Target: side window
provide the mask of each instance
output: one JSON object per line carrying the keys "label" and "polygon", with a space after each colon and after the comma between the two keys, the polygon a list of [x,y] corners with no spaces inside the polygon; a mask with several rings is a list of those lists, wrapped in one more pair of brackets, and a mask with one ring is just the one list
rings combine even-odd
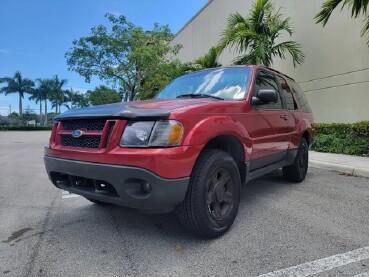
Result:
{"label": "side window", "polygon": [[271,103],[259,105],[255,106],[256,109],[261,110],[276,110],[283,109],[281,98],[277,82],[274,75],[270,73],[263,71],[258,71],[254,86],[254,95],[256,96],[258,91],[264,89],[272,89],[278,92],[278,102],[276,103]]}
{"label": "side window", "polygon": [[290,82],[294,93],[296,93],[297,99],[298,102],[303,112],[307,113],[311,113],[312,112],[308,102],[302,90],[297,83],[296,83],[292,81]]}
{"label": "side window", "polygon": [[285,79],[279,76],[277,76],[277,78],[281,86],[283,96],[284,96],[286,104],[287,110],[297,110],[297,105],[292,94],[292,92]]}

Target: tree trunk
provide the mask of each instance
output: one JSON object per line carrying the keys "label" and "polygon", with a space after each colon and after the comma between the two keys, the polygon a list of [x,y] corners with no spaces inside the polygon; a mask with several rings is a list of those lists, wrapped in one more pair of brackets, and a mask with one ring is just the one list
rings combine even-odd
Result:
{"label": "tree trunk", "polygon": [[45,99],[45,113],[44,126],[48,125],[47,124],[47,99]]}
{"label": "tree trunk", "polygon": [[40,123],[41,125],[42,115],[42,101],[43,100],[39,99],[40,103],[40,114],[39,112],[40,119]]}
{"label": "tree trunk", "polygon": [[19,115],[22,116],[22,100],[21,93],[19,93]]}
{"label": "tree trunk", "polygon": [[133,101],[134,99],[135,94],[135,90],[133,86],[130,90],[130,101]]}

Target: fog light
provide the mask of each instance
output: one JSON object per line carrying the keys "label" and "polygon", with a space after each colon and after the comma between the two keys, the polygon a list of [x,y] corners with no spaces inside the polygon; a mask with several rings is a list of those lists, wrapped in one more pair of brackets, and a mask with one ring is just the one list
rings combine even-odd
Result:
{"label": "fog light", "polygon": [[143,192],[148,193],[150,192],[152,188],[150,184],[146,182],[145,182],[141,184],[141,188]]}

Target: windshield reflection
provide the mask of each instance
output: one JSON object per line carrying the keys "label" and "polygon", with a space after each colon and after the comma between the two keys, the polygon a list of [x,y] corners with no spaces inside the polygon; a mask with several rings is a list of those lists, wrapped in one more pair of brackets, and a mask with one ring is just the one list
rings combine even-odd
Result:
{"label": "windshield reflection", "polygon": [[185,75],[176,79],[160,92],[157,96],[158,99],[174,99],[179,97],[182,95],[210,95],[228,100],[235,100],[244,99],[248,87],[251,68],[246,67],[238,68],[221,68],[206,70]]}

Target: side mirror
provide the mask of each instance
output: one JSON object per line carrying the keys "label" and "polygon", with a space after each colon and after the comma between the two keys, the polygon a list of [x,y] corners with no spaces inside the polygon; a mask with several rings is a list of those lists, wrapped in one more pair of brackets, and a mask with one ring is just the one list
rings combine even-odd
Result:
{"label": "side mirror", "polygon": [[257,105],[271,103],[271,102],[276,103],[278,102],[278,94],[276,90],[270,89],[262,89],[264,90],[259,90],[256,97],[252,97],[252,104]]}

